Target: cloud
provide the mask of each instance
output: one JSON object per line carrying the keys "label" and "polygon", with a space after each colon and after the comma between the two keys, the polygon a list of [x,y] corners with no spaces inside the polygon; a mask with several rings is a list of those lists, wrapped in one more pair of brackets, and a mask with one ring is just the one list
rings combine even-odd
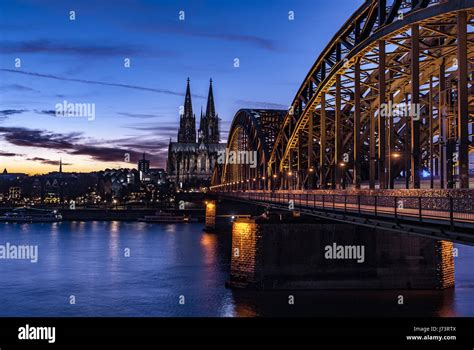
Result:
{"label": "cloud", "polygon": [[[43,78],[65,81],[96,85],[115,87],[144,91],[162,94],[178,96],[183,96],[186,94],[183,92],[176,92],[171,90],[165,89],[160,89],[126,84],[106,82],[93,80],[81,79],[69,78],[56,75],[39,73],[26,71],[21,71],[10,69],[6,69],[2,68],[0,71],[11,73]],[[193,98],[205,99],[206,97],[199,95],[193,95]]]}
{"label": "cloud", "polygon": [[42,130],[30,129],[19,127],[0,127],[0,135],[2,135],[5,141],[17,146],[56,149],[70,150],[75,148],[74,142],[81,140],[81,133],[76,133],[60,134]]}
{"label": "cloud", "polygon": [[22,156],[14,153],[0,151],[0,156],[3,157],[11,157]]}
{"label": "cloud", "polygon": [[[60,161],[56,160],[52,160],[39,157],[35,157],[33,158],[27,158],[27,160],[37,162],[39,162],[43,164],[50,165],[58,166],[60,165]],[[67,166],[71,165],[73,164],[62,162],[62,165]]]}
{"label": "cloud", "polygon": [[[92,141],[85,142],[82,134],[78,133],[70,133],[64,134],[56,133],[44,130],[31,129],[18,127],[0,127],[0,135],[3,139],[11,144],[22,147],[41,148],[63,152],[72,155],[76,155],[87,156],[96,161],[103,162],[123,162],[126,154],[130,154],[133,159],[139,159],[145,149],[153,162],[163,162],[165,158],[163,155],[163,148],[168,145],[163,141],[153,143],[149,140],[135,141],[124,139],[122,144],[111,141],[109,146],[96,145]],[[35,157],[28,160],[41,162],[45,164],[58,165],[52,161],[45,158]]]}
{"label": "cloud", "polygon": [[[158,125],[155,123],[139,123],[141,124],[123,126],[123,128],[128,129],[140,131],[159,131],[164,133],[169,132],[173,132],[177,134],[178,130],[178,125]],[[164,135],[161,132],[160,135]]]}
{"label": "cloud", "polygon": [[0,90],[5,91],[10,91],[12,90],[24,92],[41,92],[37,90],[30,87],[19,84],[9,84],[0,87]]}
{"label": "cloud", "polygon": [[175,124],[171,124],[165,125],[167,124],[147,123],[139,123],[131,125],[125,125],[121,128],[137,131],[144,132],[148,132],[150,136],[156,137],[156,134],[159,134],[159,136],[166,139],[178,137],[177,136],[179,125]]}
{"label": "cloud", "polygon": [[32,41],[18,42],[0,42],[0,51],[9,54],[30,54],[41,53],[67,55],[91,56],[102,57],[108,56],[112,57],[129,56],[129,55],[138,56],[152,55],[153,56],[173,56],[177,54],[171,51],[149,50],[145,50],[139,47],[121,44],[122,45],[100,45],[79,43],[59,42],[53,42],[49,40],[30,40]]}
{"label": "cloud", "polygon": [[56,116],[56,111],[54,110],[35,110],[35,113],[40,114],[48,115],[52,116]]}
{"label": "cloud", "polygon": [[162,140],[158,141],[154,140],[147,140],[141,141],[137,144],[136,139],[133,139],[128,142],[124,141],[125,142],[120,143],[120,147],[123,147],[129,149],[138,149],[144,151],[149,151],[151,150],[155,152],[153,153],[158,153],[167,152],[168,147],[169,143],[168,144],[169,140]]}
{"label": "cloud", "polygon": [[126,153],[130,153],[130,151],[125,149],[114,148],[108,147],[101,147],[90,145],[78,145],[75,149],[68,153],[75,155],[83,155],[92,157],[94,160],[106,162],[116,162],[123,161]]}
{"label": "cloud", "polygon": [[271,40],[252,35],[238,34],[228,34],[212,32],[199,31],[195,33],[190,34],[192,35],[199,36],[234,42],[238,42],[249,43],[257,47],[270,51],[277,51],[275,43]]}
{"label": "cloud", "polygon": [[[79,145],[73,150],[68,153],[74,155],[79,155],[88,156],[96,161],[107,162],[124,162],[125,156],[128,154],[132,160],[136,160],[141,159],[144,150],[141,144],[134,143],[131,148],[119,147],[108,147],[89,145]],[[163,163],[164,158],[159,156],[161,152],[153,152],[149,149],[147,149],[147,158],[155,162]]]}
{"label": "cloud", "polygon": [[144,119],[149,119],[161,117],[157,115],[147,114],[139,114],[135,113],[121,112],[122,113],[117,113],[120,115],[133,118]]}
{"label": "cloud", "polygon": [[141,29],[147,31],[167,33],[171,33],[186,36],[207,38],[230,42],[235,42],[246,43],[258,48],[274,52],[279,51],[274,41],[259,36],[246,34],[238,34],[221,32],[217,32],[215,28],[205,27],[202,28],[178,25],[171,23],[163,24],[147,23],[146,26],[142,26]]}
{"label": "cloud", "polygon": [[281,104],[276,103],[259,101],[243,100],[237,100],[236,103],[244,106],[241,108],[250,108],[267,109],[289,110],[289,106]]}
{"label": "cloud", "polygon": [[17,110],[19,109],[8,109],[4,110],[0,110],[0,118],[5,117],[6,117],[17,114],[21,114],[27,111],[28,110],[23,109]]}

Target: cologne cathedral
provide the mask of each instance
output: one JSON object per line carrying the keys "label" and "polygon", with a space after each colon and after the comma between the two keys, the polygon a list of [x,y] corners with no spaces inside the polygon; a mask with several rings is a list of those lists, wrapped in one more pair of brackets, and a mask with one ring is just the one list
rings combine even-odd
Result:
{"label": "cologne cathedral", "polygon": [[211,181],[212,175],[219,153],[225,151],[226,144],[220,142],[219,118],[215,110],[212,83],[212,78],[210,81],[206,110],[204,116],[201,109],[200,124],[197,134],[196,131],[196,118],[193,112],[189,79],[188,78],[185,97],[184,108],[180,116],[180,124],[178,134],[177,142],[170,142],[168,151],[167,172],[170,178],[175,184],[176,188],[187,189],[197,189],[209,186]]}

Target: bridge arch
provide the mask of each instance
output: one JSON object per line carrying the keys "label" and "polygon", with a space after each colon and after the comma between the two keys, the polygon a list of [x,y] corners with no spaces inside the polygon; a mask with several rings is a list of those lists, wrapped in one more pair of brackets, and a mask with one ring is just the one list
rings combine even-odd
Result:
{"label": "bridge arch", "polygon": [[[443,188],[469,188],[469,154],[474,149],[472,140],[474,105],[472,79],[474,51],[472,27],[474,14],[474,1],[450,0],[367,0],[341,28],[316,61],[303,82],[284,118],[269,157],[267,175],[278,178],[279,187],[284,189],[343,188],[350,185],[358,189],[365,182],[371,188],[394,188],[397,180],[405,180],[405,187],[420,188],[423,175],[429,174],[429,186]],[[390,106],[403,107],[414,106],[417,115],[392,115]]]}
{"label": "bridge arch", "polygon": [[230,128],[225,157],[221,156],[215,169],[212,182],[214,186],[224,185],[229,189],[241,190],[248,189],[260,189],[265,187],[267,174],[267,166],[271,150],[275,139],[286,111],[278,110],[261,109],[257,110],[253,109],[241,109],[236,114]]}

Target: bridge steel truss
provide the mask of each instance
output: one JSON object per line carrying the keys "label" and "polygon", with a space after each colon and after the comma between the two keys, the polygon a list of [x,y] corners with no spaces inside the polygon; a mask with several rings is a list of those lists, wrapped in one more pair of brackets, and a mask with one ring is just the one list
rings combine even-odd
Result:
{"label": "bridge steel truss", "polygon": [[[420,188],[422,175],[428,178],[431,188],[469,188],[469,153],[473,151],[473,115],[474,111],[473,86],[474,34],[472,30],[474,22],[474,0],[367,0],[354,14],[339,31],[319,57],[302,84],[290,108],[286,113],[270,151],[262,150],[262,161],[267,161],[267,170],[262,169],[263,163],[259,164],[259,171],[244,174],[235,169],[223,175],[221,184],[251,181],[258,175],[264,179],[260,189],[270,188],[291,190],[302,189],[360,187],[362,182],[368,182],[370,188],[393,189],[395,180],[405,179],[403,186],[407,188]],[[233,149],[247,143],[238,137],[240,131],[235,128],[228,141]],[[263,141],[249,130],[252,139],[246,146],[263,147]]]}
{"label": "bridge steel truss", "polygon": [[212,183],[216,185],[226,184],[226,189],[230,190],[259,189],[265,186],[265,182],[267,177],[267,167],[271,149],[276,139],[286,112],[285,110],[263,110],[243,109],[238,111],[234,118],[230,129],[228,141],[226,148],[226,155],[225,159],[218,160],[218,166],[215,170]]}

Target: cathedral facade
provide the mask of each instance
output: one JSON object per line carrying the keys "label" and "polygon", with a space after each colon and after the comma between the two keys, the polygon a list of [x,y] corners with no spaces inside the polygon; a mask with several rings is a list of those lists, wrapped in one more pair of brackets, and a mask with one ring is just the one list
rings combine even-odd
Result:
{"label": "cathedral facade", "polygon": [[210,82],[206,110],[204,115],[201,109],[200,123],[198,131],[196,133],[196,118],[193,112],[189,78],[188,80],[185,97],[184,108],[180,115],[180,124],[178,132],[177,142],[170,141],[168,153],[167,170],[168,175],[177,188],[186,189],[197,189],[209,186],[211,181],[213,171],[220,153],[225,151],[226,145],[220,142],[220,126],[218,114],[216,114],[213,93],[212,78]]}

